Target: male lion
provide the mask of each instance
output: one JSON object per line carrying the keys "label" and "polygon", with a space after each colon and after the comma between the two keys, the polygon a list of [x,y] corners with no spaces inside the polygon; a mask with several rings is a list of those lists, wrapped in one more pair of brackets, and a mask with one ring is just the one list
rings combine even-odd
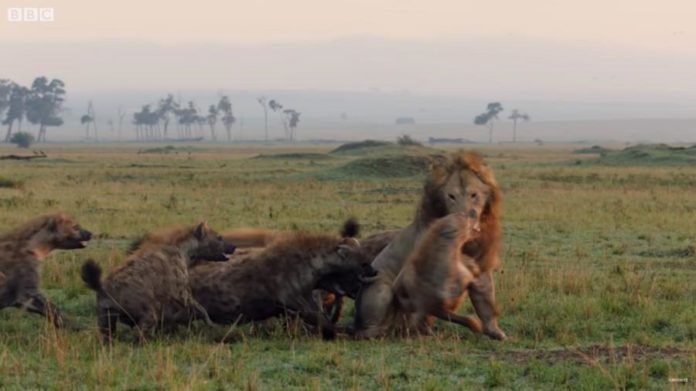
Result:
{"label": "male lion", "polygon": [[481,157],[473,153],[455,153],[445,160],[434,164],[424,186],[423,196],[413,222],[399,232],[391,243],[377,256],[371,265],[379,272],[374,282],[363,287],[356,301],[355,336],[359,338],[372,338],[382,335],[394,321],[396,313],[394,298],[393,284],[403,265],[428,227],[436,220],[452,213],[464,213],[476,216],[474,228],[478,233],[476,238],[464,247],[464,253],[474,259],[482,272],[468,287],[468,292],[477,314],[483,323],[483,332],[492,338],[499,339],[507,338],[497,325],[498,312],[495,299],[492,271],[499,263],[499,250],[501,237],[500,216],[502,196],[493,174]]}
{"label": "male lion", "polygon": [[51,320],[57,328],[64,325],[64,320],[61,314],[43,295],[39,290],[40,282],[40,264],[49,254],[53,249],[80,249],[85,247],[85,243],[91,239],[92,235],[89,231],[84,230],[72,217],[62,213],[55,213],[42,216],[32,219],[13,230],[0,236],[0,275],[4,275],[5,279],[4,284],[0,283],[0,309],[7,306],[14,306],[20,308],[26,308],[29,312],[41,314]]}
{"label": "male lion", "polygon": [[102,269],[92,260],[87,261],[82,267],[82,278],[89,288],[97,292],[97,313],[99,329],[103,338],[110,341],[119,320],[132,327],[137,326],[137,335],[142,343],[158,327],[173,328],[178,324],[198,317],[212,324],[205,310],[191,295],[188,268],[200,259],[212,261],[227,261],[235,249],[204,222],[193,226],[178,227],[156,234],[150,234],[135,243],[133,252],[125,264],[115,270],[103,281],[101,279]]}
{"label": "male lion", "polygon": [[420,332],[429,334],[433,316],[465,326],[476,332],[481,332],[482,327],[479,319],[455,314],[466,294],[466,289],[481,272],[475,260],[462,252],[464,245],[474,238],[473,225],[476,218],[470,218],[459,212],[436,220],[418,242],[417,246],[406,261],[401,271],[395,280],[393,287],[399,312],[405,315],[407,327],[416,329]]}

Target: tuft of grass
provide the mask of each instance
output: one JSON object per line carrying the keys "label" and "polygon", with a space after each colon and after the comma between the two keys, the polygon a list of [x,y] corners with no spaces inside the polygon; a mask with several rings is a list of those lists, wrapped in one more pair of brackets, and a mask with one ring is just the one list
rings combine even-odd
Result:
{"label": "tuft of grass", "polygon": [[13,178],[0,177],[0,188],[12,188],[16,189],[21,188],[24,186],[24,182],[22,180],[12,179]]}

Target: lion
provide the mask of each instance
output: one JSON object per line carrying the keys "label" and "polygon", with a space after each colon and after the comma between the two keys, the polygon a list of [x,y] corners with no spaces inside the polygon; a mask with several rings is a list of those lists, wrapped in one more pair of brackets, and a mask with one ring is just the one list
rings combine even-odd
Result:
{"label": "lion", "polygon": [[287,314],[298,314],[305,322],[320,329],[324,340],[335,339],[335,330],[331,321],[321,309],[321,304],[313,297],[313,291],[319,287],[321,281],[328,277],[359,272],[367,278],[374,277],[374,273],[361,252],[359,243],[354,237],[357,233],[357,224],[348,220],[344,228],[342,237],[332,235],[297,232],[274,241],[263,250],[250,254],[240,261],[220,264],[206,263],[192,268],[190,276],[191,288],[195,299],[204,306],[213,322],[225,324],[253,322]]}
{"label": "lion", "polygon": [[209,325],[213,324],[205,310],[192,296],[189,284],[189,267],[200,259],[219,262],[226,261],[235,250],[234,246],[227,242],[204,222],[197,225],[172,228],[161,233],[151,234],[135,242],[132,253],[124,265],[116,269],[105,279],[101,279],[102,270],[92,259],[84,263],[82,270],[82,279],[89,288],[97,292],[97,310],[98,326],[103,339],[110,341],[119,321],[136,328],[137,336],[144,343],[156,328],[172,329],[178,324],[190,321],[195,317],[205,320]]}
{"label": "lion", "polygon": [[453,322],[467,327],[475,332],[482,332],[482,326],[478,319],[455,314],[467,292],[467,288],[480,274],[479,266],[474,259],[462,252],[463,247],[474,238],[473,225],[475,218],[471,218],[462,213],[455,213],[436,220],[421,237],[416,247],[407,260],[394,282],[393,288],[399,313],[405,316],[407,328],[416,330],[421,333],[430,334],[433,317]]}
{"label": "lion", "polygon": [[0,283],[0,309],[9,306],[24,308],[30,312],[40,314],[51,320],[56,327],[64,326],[65,320],[60,311],[44,297],[40,290],[40,264],[54,249],[64,249],[69,250],[85,248],[86,244],[91,238],[92,234],[80,226],[75,219],[65,213],[55,213],[41,216],[28,221],[10,232],[0,236],[0,274],[4,275],[4,284]]}
{"label": "lion", "polygon": [[474,228],[477,238],[467,243],[462,252],[475,260],[481,272],[467,289],[476,313],[482,322],[483,332],[493,339],[506,339],[505,333],[499,328],[497,320],[498,316],[492,272],[500,263],[499,254],[501,235],[500,217],[502,201],[502,195],[492,172],[478,154],[458,152],[445,159],[435,161],[425,182],[422,198],[412,223],[398,232],[392,241],[375,259],[371,264],[378,274],[372,283],[363,287],[356,301],[356,315],[354,323],[355,338],[376,338],[389,329],[396,316],[393,286],[394,281],[422,236],[434,221],[451,213],[465,213],[475,216]]}

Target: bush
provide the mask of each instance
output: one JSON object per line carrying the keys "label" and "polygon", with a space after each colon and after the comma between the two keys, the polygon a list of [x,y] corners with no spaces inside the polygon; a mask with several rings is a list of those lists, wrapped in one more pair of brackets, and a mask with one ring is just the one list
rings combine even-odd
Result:
{"label": "bush", "polygon": [[20,148],[28,148],[34,143],[35,139],[33,135],[27,132],[18,132],[13,134],[9,142],[15,144]]}
{"label": "bush", "polygon": [[422,146],[422,144],[411,137],[410,135],[405,134],[397,138],[397,143],[402,146]]}

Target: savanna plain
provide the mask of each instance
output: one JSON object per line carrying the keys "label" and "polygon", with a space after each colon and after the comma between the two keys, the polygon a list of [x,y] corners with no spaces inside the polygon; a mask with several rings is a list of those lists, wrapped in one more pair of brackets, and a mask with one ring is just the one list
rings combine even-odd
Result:
{"label": "savanna plain", "polygon": [[[213,328],[197,323],[139,346],[129,339],[125,326],[112,346],[99,342],[94,311],[95,295],[80,281],[80,265],[92,257],[108,270],[123,262],[128,244],[141,234],[175,224],[191,224],[206,219],[218,232],[240,226],[337,233],[346,217],[357,216],[365,235],[406,226],[413,217],[425,172],[422,157],[439,152],[433,148],[386,146],[329,153],[336,146],[186,145],[42,145],[48,157],[29,161],[0,161],[0,230],[5,231],[31,217],[50,211],[67,211],[96,235],[86,250],[54,252],[43,264],[42,285],[46,294],[81,330],[54,329],[43,318],[14,309],[0,310],[0,388],[5,389],[371,389],[693,389],[696,372],[696,165],[602,164],[597,154],[576,154],[574,145],[476,146],[494,170],[504,195],[502,267],[495,274],[502,327],[510,338],[500,343],[452,324],[437,323],[434,336],[402,338],[394,335],[374,341],[355,341],[344,335],[328,343],[294,320],[272,320],[252,325]],[[350,302],[340,323],[349,324],[354,312]],[[467,301],[460,312],[474,313]],[[0,154],[18,153],[5,146]],[[688,378],[688,384],[669,381]]]}

